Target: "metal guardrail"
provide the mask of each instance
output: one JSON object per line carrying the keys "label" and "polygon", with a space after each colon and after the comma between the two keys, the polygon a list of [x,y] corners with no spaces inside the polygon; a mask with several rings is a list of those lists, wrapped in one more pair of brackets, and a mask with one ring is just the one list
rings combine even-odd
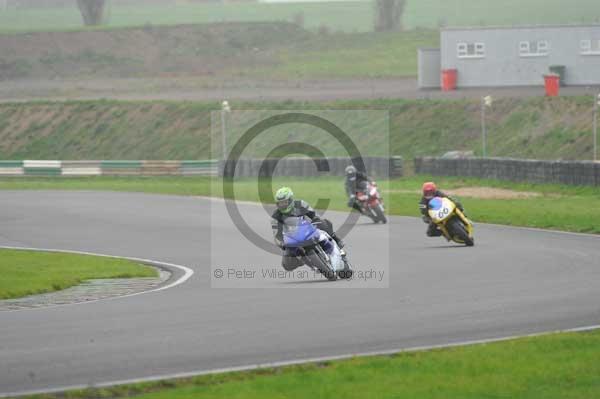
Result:
{"label": "metal guardrail", "polygon": [[503,158],[474,158],[452,159],[433,157],[421,157],[414,160],[416,173],[438,176],[451,176],[472,177],[536,183],[550,183],[572,185],[600,186],[600,163],[591,161],[556,161],[521,159]]}
{"label": "metal guardrail", "polygon": [[[239,159],[235,164],[235,172],[233,168],[233,162],[219,161],[219,175],[242,177],[275,176],[317,177],[322,175],[343,176],[346,167],[352,164],[352,159],[347,157],[315,158],[299,158],[288,157],[280,159]],[[403,175],[403,165],[402,158],[398,156],[391,157],[362,157],[367,174],[379,178],[399,177]]]}
{"label": "metal guardrail", "polygon": [[[229,164],[225,166],[225,162],[217,160],[73,160],[66,161],[54,160],[10,160],[0,161],[0,176],[70,176],[74,177],[89,176],[216,176],[225,174],[230,177],[234,172],[236,177],[254,177],[264,174],[273,174],[281,176],[294,176],[305,177],[321,175],[316,166],[315,162],[328,171],[323,174],[335,176],[343,176],[345,167],[352,163],[351,158],[312,159],[306,158],[285,158],[281,159],[241,159],[236,163],[235,173]],[[363,160],[368,174],[378,178],[398,177],[403,175],[403,162],[401,157],[364,157]]]}
{"label": "metal guardrail", "polygon": [[141,160],[119,160],[89,161],[85,160],[77,161],[43,160],[11,160],[7,161],[0,161],[0,176],[143,176],[194,175],[217,176],[219,160],[185,160],[181,161]]}

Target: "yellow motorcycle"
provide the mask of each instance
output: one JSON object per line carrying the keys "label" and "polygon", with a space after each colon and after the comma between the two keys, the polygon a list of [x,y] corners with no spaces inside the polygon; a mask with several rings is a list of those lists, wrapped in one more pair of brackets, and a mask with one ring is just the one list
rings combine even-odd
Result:
{"label": "yellow motorcycle", "polygon": [[431,221],[438,226],[444,237],[449,241],[453,241],[460,244],[464,244],[467,246],[474,246],[473,229],[473,224],[456,205],[454,202],[447,198],[440,197],[436,197],[429,201],[428,212]]}

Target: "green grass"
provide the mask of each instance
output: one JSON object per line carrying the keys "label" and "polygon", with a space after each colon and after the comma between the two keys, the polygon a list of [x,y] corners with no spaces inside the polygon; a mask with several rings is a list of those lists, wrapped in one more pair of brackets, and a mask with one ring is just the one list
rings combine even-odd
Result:
{"label": "green grass", "polygon": [[[108,13],[108,20],[104,28],[114,28],[134,26],[192,24],[220,22],[293,21],[296,15],[303,14],[306,29],[316,30],[325,25],[332,31],[360,32],[372,30],[372,3],[362,1],[276,4],[244,2],[195,4],[161,5],[146,5],[142,6],[118,5],[115,0]],[[0,32],[71,30],[82,29],[82,19],[78,9],[74,6],[62,8],[10,9],[6,12],[0,12]]]}
{"label": "green grass", "polygon": [[[136,397],[142,399],[230,398],[234,399],[307,398],[360,398],[479,399],[483,398],[540,399],[596,398],[600,396],[600,331],[585,333],[555,334],[495,343],[426,351],[400,353],[389,356],[369,357],[247,372],[239,372],[117,387],[70,392],[67,397],[75,399],[107,397],[114,398]],[[50,399],[64,396],[55,394],[42,397]]]}
{"label": "green grass", "polygon": [[[131,6],[118,4],[116,0],[110,8],[107,27],[141,26],[147,24],[164,25],[229,21],[293,21],[295,16],[302,12],[305,27],[313,31],[325,25],[332,31],[363,32],[372,30],[373,18],[373,7],[371,1],[272,4],[251,3],[193,4]],[[563,0],[506,0],[501,2],[493,0],[409,0],[403,20],[404,26],[411,29],[417,27],[435,28],[445,25],[491,25],[589,23],[599,21],[600,13],[595,0],[575,0],[566,6]],[[82,23],[80,13],[75,6],[62,8],[10,9],[6,12],[0,12],[0,30],[5,32],[43,30],[68,30],[81,29]]]}
{"label": "green grass", "polygon": [[145,266],[126,260],[85,255],[17,250],[0,249],[0,299],[14,298],[60,290],[79,284],[85,280],[113,278],[156,277],[156,272],[153,268]]}
{"label": "green grass", "polygon": [[[422,176],[413,176],[380,182],[390,215],[419,216],[417,205],[420,197],[419,191],[423,181],[434,179],[442,190],[450,190],[465,187],[484,187],[501,188],[535,193],[539,196],[521,199],[487,199],[467,197],[460,198],[471,218],[477,222],[482,222],[590,233],[600,233],[600,187],[577,187],[516,183],[491,180]],[[0,178],[0,190],[43,189],[132,191],[139,192],[182,195],[223,196],[221,180],[214,178],[198,177],[154,177],[142,178],[95,177],[91,178]],[[279,178],[274,180],[273,186],[288,185],[292,187],[297,197],[302,198],[313,204],[326,193],[331,202],[330,209],[347,210],[342,180],[338,178],[305,179],[295,178],[283,179]],[[236,199],[256,202],[259,198],[256,180],[245,179],[234,183]]]}
{"label": "green grass", "polygon": [[283,79],[322,78],[344,78],[367,77],[371,78],[394,77],[406,77],[417,76],[417,51],[420,47],[439,47],[439,32],[434,30],[414,30],[405,32],[340,34],[320,35],[301,45],[291,46],[278,52],[278,65],[249,71],[247,73],[257,76],[266,78],[270,76]]}

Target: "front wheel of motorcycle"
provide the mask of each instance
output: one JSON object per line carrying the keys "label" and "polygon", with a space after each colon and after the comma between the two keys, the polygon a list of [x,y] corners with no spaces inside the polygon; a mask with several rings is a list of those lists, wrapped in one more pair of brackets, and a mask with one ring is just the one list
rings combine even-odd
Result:
{"label": "front wheel of motorcycle", "polygon": [[474,246],[474,239],[470,237],[465,227],[462,222],[459,218],[455,217],[452,221],[452,233],[457,236],[464,242],[466,246]]}
{"label": "front wheel of motorcycle", "polygon": [[351,279],[353,275],[353,271],[349,262],[346,257],[346,259],[344,262],[344,269],[337,272],[338,278],[343,279]]}
{"label": "front wheel of motorcycle", "polygon": [[347,269],[341,270],[337,272],[338,277],[341,279],[351,279],[353,275],[353,270],[349,268]]}
{"label": "front wheel of motorcycle", "polygon": [[330,281],[334,281],[337,280],[337,274],[329,266],[328,262],[325,261],[315,250],[311,250],[305,255],[310,265],[318,270],[324,276]]}
{"label": "front wheel of motorcycle", "polygon": [[377,220],[384,224],[388,223],[387,222],[387,219],[384,212],[383,208],[380,204],[372,209],[374,210],[374,211],[377,217]]}

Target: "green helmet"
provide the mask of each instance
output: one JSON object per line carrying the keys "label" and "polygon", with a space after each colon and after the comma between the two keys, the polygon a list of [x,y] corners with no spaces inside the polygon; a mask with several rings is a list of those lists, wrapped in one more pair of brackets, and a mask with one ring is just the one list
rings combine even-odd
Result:
{"label": "green helmet", "polygon": [[294,205],[293,194],[292,190],[288,187],[283,187],[278,189],[275,195],[275,199],[277,208],[281,213],[286,214],[290,213],[292,210]]}

